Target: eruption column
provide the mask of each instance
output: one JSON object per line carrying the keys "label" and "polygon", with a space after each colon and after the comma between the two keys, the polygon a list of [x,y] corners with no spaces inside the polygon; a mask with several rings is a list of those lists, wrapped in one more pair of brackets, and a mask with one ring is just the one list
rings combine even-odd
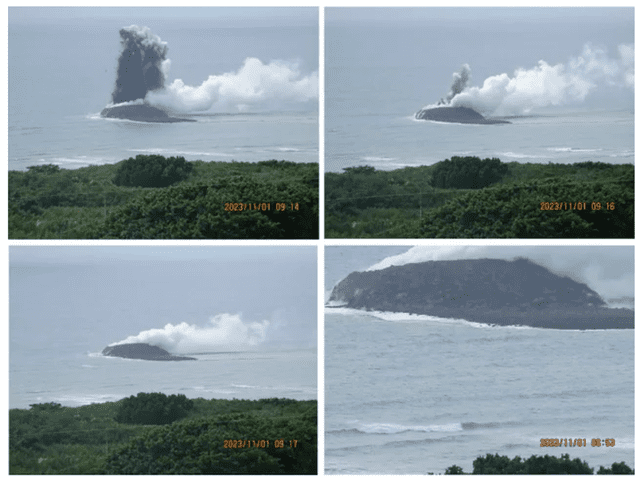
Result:
{"label": "eruption column", "polygon": [[151,32],[149,28],[134,25],[120,29],[122,51],[118,60],[117,76],[112,98],[114,104],[137,100],[144,99],[148,92],[163,88],[165,79],[164,70],[168,48],[166,42],[161,41],[159,37]]}

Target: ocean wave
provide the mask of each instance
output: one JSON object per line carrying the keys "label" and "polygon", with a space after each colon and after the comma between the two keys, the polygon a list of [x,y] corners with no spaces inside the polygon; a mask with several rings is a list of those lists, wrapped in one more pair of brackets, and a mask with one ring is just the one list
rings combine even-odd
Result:
{"label": "ocean wave", "polygon": [[613,153],[608,156],[610,157],[634,157],[635,153],[634,150],[627,150],[617,153]]}
{"label": "ocean wave", "polygon": [[114,402],[126,397],[126,395],[116,394],[88,394],[84,395],[62,395],[53,397],[52,401],[59,403],[65,406],[78,406],[89,405],[93,403],[97,403]]}
{"label": "ocean wave", "polygon": [[396,434],[415,431],[418,432],[430,433],[447,432],[458,432],[463,430],[463,425],[460,423],[456,423],[437,425],[409,425],[389,423],[366,423],[357,425],[354,429],[358,432],[368,434]]}
{"label": "ocean wave", "polygon": [[476,328],[490,328],[513,329],[535,329],[525,325],[500,325],[483,323],[468,321],[464,319],[456,318],[446,318],[427,315],[423,315],[407,313],[382,311],[353,309],[344,307],[337,308],[325,307],[325,314],[346,315],[355,315],[368,316],[391,322],[403,322],[407,321],[422,322],[432,322],[455,325],[465,325]]}
{"label": "ocean wave", "polygon": [[491,429],[502,428],[506,426],[515,426],[520,425],[516,422],[504,422],[506,423],[492,422],[483,423],[475,422],[456,422],[445,424],[415,425],[411,425],[391,423],[362,423],[356,422],[353,427],[330,430],[327,430],[326,433],[337,435],[354,434],[352,433],[365,434],[375,434],[392,435],[409,432],[436,433],[447,433],[460,432],[468,430]]}
{"label": "ocean wave", "polygon": [[543,155],[526,154],[507,151],[508,152],[498,153],[501,155],[509,158],[520,159],[542,159],[549,158],[549,156]]}
{"label": "ocean wave", "polygon": [[584,148],[562,147],[550,147],[545,149],[549,150],[547,151],[560,152],[574,152],[578,153],[589,152],[595,152],[602,151],[602,149],[588,149]]}
{"label": "ocean wave", "polygon": [[365,156],[361,158],[366,161],[375,161],[373,162],[380,161],[394,161],[398,159],[396,158],[387,157],[369,156]]}
{"label": "ocean wave", "polygon": [[127,149],[127,151],[132,152],[136,152],[149,154],[172,155],[198,155],[202,156],[225,157],[233,157],[233,154],[212,152],[194,151],[190,151],[174,150],[158,148],[145,148],[143,149]]}

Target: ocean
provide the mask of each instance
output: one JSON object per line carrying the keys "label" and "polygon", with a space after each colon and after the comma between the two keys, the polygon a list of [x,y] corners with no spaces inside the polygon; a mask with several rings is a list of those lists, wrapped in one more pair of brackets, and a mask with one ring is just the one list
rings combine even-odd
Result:
{"label": "ocean", "polygon": [[[300,162],[318,162],[318,116],[317,87],[314,98],[293,98],[281,93],[297,82],[317,78],[318,64],[317,9],[308,9],[302,21],[286,20],[287,12],[281,11],[286,23],[274,23],[270,16],[255,27],[256,15],[226,19],[224,9],[207,8],[169,11],[136,9],[71,9],[66,15],[57,9],[40,9],[30,14],[12,8],[9,13],[9,75],[8,158],[9,170],[25,170],[30,166],[54,164],[66,169],[114,163],[141,154],[160,154],[166,156],[184,156],[187,160],[255,162],[273,159]],[[211,93],[213,106],[207,110],[180,111],[198,122],[192,123],[146,123],[101,117],[100,112],[111,100],[120,48],[119,29],[137,22],[167,43],[170,66],[165,87],[180,79],[184,85],[198,87],[210,77],[235,78],[238,89],[217,89]],[[262,64],[258,71],[241,72],[248,58],[257,58]]]}
{"label": "ocean", "polygon": [[[317,252],[315,248],[278,248],[218,247],[12,247],[9,294],[9,408],[29,408],[30,404],[53,402],[72,407],[117,400],[143,392],[183,394],[189,398],[248,399],[270,398],[317,399]],[[170,353],[191,356],[197,361],[156,362],[103,356],[101,352],[107,346],[127,340],[161,346]]]}
{"label": "ocean", "polygon": [[[474,458],[488,454],[526,458],[533,456],[570,454],[571,459],[579,458],[595,469],[623,461],[634,469],[634,330],[572,331],[490,326],[462,321],[404,314],[325,308],[325,474],[415,474],[442,473],[453,464],[472,472]],[[333,285],[354,270],[363,270],[385,257],[402,252],[401,248],[364,247],[327,247],[325,253],[327,298]],[[541,438],[586,439],[587,447],[541,447]],[[594,438],[615,440],[615,447],[591,446]]]}
{"label": "ocean", "polygon": [[[572,69],[572,62],[581,59],[598,70],[598,62],[606,60],[611,68],[626,61],[616,57],[618,45],[633,45],[633,11],[613,11],[607,21],[599,25],[593,12],[559,10],[555,19],[548,19],[542,9],[450,9],[443,8],[403,9],[348,9],[326,8],[325,16],[325,171],[340,172],[347,167],[370,166],[382,170],[429,165],[456,156],[496,157],[505,162],[534,163],[570,163],[588,161],[614,163],[634,163],[634,90],[603,74]],[[467,125],[415,120],[415,112],[444,98],[452,85],[452,75],[465,64],[470,65],[471,76],[466,86],[480,88],[491,77],[496,87],[474,102],[460,105],[473,107],[488,116],[505,117],[513,124],[489,125]],[[570,83],[590,84],[584,89]]]}

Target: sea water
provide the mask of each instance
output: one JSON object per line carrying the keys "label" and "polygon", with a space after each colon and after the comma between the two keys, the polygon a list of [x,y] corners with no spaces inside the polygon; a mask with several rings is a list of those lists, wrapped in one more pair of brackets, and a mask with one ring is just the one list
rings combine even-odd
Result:
{"label": "sea water", "polygon": [[[120,52],[119,29],[132,23],[137,17],[128,18],[123,11],[123,18],[93,18],[61,20],[57,22],[9,22],[9,80],[8,157],[10,170],[25,170],[30,166],[54,164],[67,169],[114,163],[141,154],[160,154],[166,156],[184,156],[187,160],[256,162],[274,159],[298,162],[318,162],[318,115],[317,100],[286,104],[271,103],[191,114],[196,123],[146,123],[101,117],[100,112],[110,102],[116,75],[116,61]],[[275,60],[296,64],[302,78],[318,71],[317,26],[257,27],[239,27],[227,28],[205,18],[177,24],[168,16],[163,21],[153,16],[146,25],[167,44],[171,68],[166,84],[181,78],[186,85],[198,86],[211,75],[235,74],[241,67],[246,58],[255,57],[265,64]],[[216,9],[208,9],[206,14],[211,15]]]}
{"label": "sea water", "polygon": [[[564,454],[581,459],[596,469],[622,461],[634,469],[634,330],[568,331],[537,329],[522,327],[492,327],[458,321],[443,321],[417,316],[400,320],[392,314],[371,314],[355,311],[327,309],[325,316],[325,473],[330,474],[415,474],[442,473],[450,466],[457,465],[470,473],[475,457],[496,454],[512,458]],[[541,447],[541,439],[562,438],[562,447]],[[564,446],[565,439],[586,439],[586,447]],[[615,446],[605,446],[605,438],[615,439]],[[603,440],[600,447],[591,446],[594,438]]]}

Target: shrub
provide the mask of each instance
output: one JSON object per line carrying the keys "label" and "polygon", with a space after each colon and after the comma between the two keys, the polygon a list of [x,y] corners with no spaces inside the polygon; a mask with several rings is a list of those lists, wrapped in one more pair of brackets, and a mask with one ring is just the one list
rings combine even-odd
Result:
{"label": "shrub", "polygon": [[482,160],[477,157],[459,157],[455,156],[435,165],[431,182],[431,186],[439,188],[474,189],[480,189],[500,181],[506,174],[508,170],[507,164],[502,163],[498,158],[486,159]]}
{"label": "shrub", "polygon": [[184,395],[173,395],[167,396],[161,393],[145,393],[141,392],[136,396],[132,396],[123,400],[116,416],[116,421],[129,424],[156,425],[160,425],[169,424],[177,420],[184,418],[193,407],[193,402]]}
{"label": "shrub", "polygon": [[610,468],[605,468],[601,466],[597,473],[598,475],[611,474],[619,475],[626,474],[635,474],[635,470],[630,468],[624,461],[620,463],[613,463]]}
{"label": "shrub", "polygon": [[[106,472],[112,474],[311,474],[317,474],[317,414],[315,410],[298,415],[275,417],[264,416],[257,413],[236,413],[182,421],[166,427],[151,429],[144,434],[131,440],[112,454],[106,461]],[[295,446],[291,446],[290,440],[295,440]]]}
{"label": "shrub", "polygon": [[473,474],[586,474],[593,474],[593,469],[579,459],[570,460],[569,454],[563,454],[560,458],[553,456],[546,455],[542,457],[534,455],[523,461],[519,456],[511,459],[505,456],[487,454],[486,457],[478,457],[473,463]]}
{"label": "shrub", "polygon": [[159,155],[138,155],[135,157],[121,162],[114,178],[114,183],[119,186],[150,187],[165,187],[185,179],[193,171],[193,164],[186,161],[184,157],[172,157],[166,158]]}

